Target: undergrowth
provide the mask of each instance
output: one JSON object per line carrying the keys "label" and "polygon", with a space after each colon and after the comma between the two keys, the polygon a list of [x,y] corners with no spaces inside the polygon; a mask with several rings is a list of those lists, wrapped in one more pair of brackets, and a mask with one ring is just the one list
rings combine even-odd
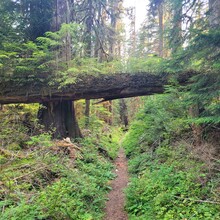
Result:
{"label": "undergrowth", "polygon": [[[219,196],[220,177],[215,168],[219,169],[220,160],[212,154],[211,149],[207,154],[205,160],[202,150],[202,146],[196,146],[192,144],[191,133],[187,117],[185,113],[184,107],[181,103],[182,96],[175,96],[174,93],[147,99],[144,108],[140,111],[125,137],[123,143],[129,162],[129,171],[131,176],[129,185],[126,191],[127,200],[126,203],[126,209],[129,214],[129,219],[136,220],[154,219],[163,220],[196,220],[200,219],[213,220],[220,219],[220,194]],[[212,164],[210,167],[210,160],[212,160]]]}
{"label": "undergrowth", "polygon": [[[106,194],[110,190],[109,181],[115,177],[112,171],[113,168],[112,159],[116,156],[118,148],[118,132],[113,132],[113,137],[107,134],[99,135],[100,143],[97,138],[97,134],[93,134],[75,143],[69,140],[53,141],[49,133],[28,134],[27,126],[22,124],[20,119],[16,122],[3,112],[1,112],[1,119],[5,126],[0,132],[1,137],[5,137],[1,141],[0,154],[1,159],[0,168],[0,220],[13,220],[52,219],[97,220],[103,218],[103,212],[106,200]],[[12,132],[8,133],[11,125],[19,135],[14,137]],[[11,108],[17,113],[17,117],[20,117],[21,109]],[[22,133],[18,129],[19,128],[24,132]],[[25,135],[25,140],[22,136]]]}
{"label": "undergrowth", "polygon": [[58,148],[46,147],[39,149],[34,149],[34,153],[29,151],[21,158],[14,158],[11,163],[2,165],[2,171],[0,176],[1,180],[1,200],[0,205],[2,214],[0,219],[16,219],[20,220],[33,219],[101,219],[107,192],[109,190],[108,181],[114,177],[111,171],[113,167],[110,161],[98,153],[98,149],[93,145],[84,145],[75,152],[75,157],[71,159],[66,150],[63,151]]}

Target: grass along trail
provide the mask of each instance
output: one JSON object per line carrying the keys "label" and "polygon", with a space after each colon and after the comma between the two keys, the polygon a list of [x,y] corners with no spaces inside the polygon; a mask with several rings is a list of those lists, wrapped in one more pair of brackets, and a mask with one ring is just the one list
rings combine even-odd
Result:
{"label": "grass along trail", "polygon": [[125,197],[123,190],[127,186],[128,182],[128,171],[127,160],[123,149],[121,148],[119,151],[118,157],[115,161],[116,170],[115,171],[117,178],[112,181],[111,185],[112,189],[109,194],[108,196],[108,200],[106,204],[105,212],[106,214],[104,220],[127,220],[128,218],[127,213],[124,211]]}

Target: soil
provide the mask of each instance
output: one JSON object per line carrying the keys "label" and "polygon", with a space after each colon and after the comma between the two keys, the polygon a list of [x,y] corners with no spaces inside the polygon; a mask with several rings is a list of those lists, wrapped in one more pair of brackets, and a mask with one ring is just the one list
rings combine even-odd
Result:
{"label": "soil", "polygon": [[112,181],[111,184],[112,189],[109,194],[108,196],[108,200],[106,204],[105,212],[106,214],[104,220],[127,220],[128,218],[127,214],[124,210],[125,200],[125,196],[123,191],[126,186],[127,186],[128,182],[128,173],[127,160],[125,156],[124,150],[121,148],[119,151],[118,157],[115,161],[116,170],[115,171],[117,178]]}

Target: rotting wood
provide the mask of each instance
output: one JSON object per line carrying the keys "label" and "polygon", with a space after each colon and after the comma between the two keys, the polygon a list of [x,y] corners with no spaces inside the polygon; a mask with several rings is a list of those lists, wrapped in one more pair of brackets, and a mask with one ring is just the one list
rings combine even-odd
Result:
{"label": "rotting wood", "polygon": [[[19,80],[4,81],[4,79],[0,77],[0,104],[21,103],[36,103],[51,102],[67,100],[94,99],[103,98],[103,100],[111,100],[121,98],[133,97],[137,96],[150,95],[164,92],[164,85],[168,84],[169,80],[173,75],[167,74],[156,75],[148,73],[124,74],[120,74],[102,75],[96,76],[88,75],[78,76],[75,84],[71,84],[63,88],[59,88],[59,85],[53,86],[48,86],[45,79],[45,83],[41,83],[39,79],[23,86],[18,83]],[[196,74],[192,72],[188,72],[186,73],[178,74],[176,77],[178,82],[181,84],[185,84],[191,76]]]}

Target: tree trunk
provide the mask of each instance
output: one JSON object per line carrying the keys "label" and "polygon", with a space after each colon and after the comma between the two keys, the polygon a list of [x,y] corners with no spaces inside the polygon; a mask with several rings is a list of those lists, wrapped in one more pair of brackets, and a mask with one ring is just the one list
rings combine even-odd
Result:
{"label": "tree trunk", "polygon": [[[92,55],[92,28],[93,24],[92,7],[92,0],[88,0],[88,10],[87,12],[88,16],[86,20],[86,48],[85,55],[90,58]],[[85,101],[85,128],[87,128],[89,127],[90,119],[90,101],[91,100],[87,99]]]}
{"label": "tree trunk", "polygon": [[110,113],[109,120],[108,124],[109,122],[109,125],[112,125],[113,123],[113,102],[111,99],[109,102],[109,111]]}
{"label": "tree trunk", "polygon": [[182,15],[183,11],[182,0],[178,0],[180,1],[176,1],[173,5],[173,9],[174,13],[173,18],[173,25],[171,38],[172,52],[174,55],[182,46],[183,41],[182,36]]}
{"label": "tree trunk", "polygon": [[[142,72],[144,73],[120,73],[96,76],[91,76],[83,75],[77,78],[77,83],[70,84],[67,88],[59,89],[59,84],[52,86],[45,87],[45,84],[38,84],[33,88],[32,84],[28,83],[24,85],[18,84],[16,80],[21,78],[10,79],[12,81],[6,81],[0,77],[0,104],[25,103],[38,103],[65,100],[94,99],[102,98],[106,101],[115,99],[156,94],[164,93],[164,86],[169,84],[169,79],[174,75],[165,73],[160,75],[151,74]],[[181,73],[175,76],[180,85],[184,85],[189,84],[189,79],[199,73],[190,71]]]}
{"label": "tree trunk", "polygon": [[[203,132],[202,126],[195,123],[192,123],[191,125],[193,136],[195,141],[195,145],[198,146],[202,144],[202,140]],[[190,107],[189,111],[189,115],[193,118],[195,118],[199,116],[199,108],[198,104],[194,104]]]}
{"label": "tree trunk", "polygon": [[209,19],[210,27],[213,28],[218,28],[220,25],[220,1],[218,0],[209,0]]}
{"label": "tree trunk", "polygon": [[66,137],[74,138],[78,138],[82,137],[75,116],[74,106],[72,102],[73,101],[58,101],[56,102],[48,102],[42,103],[43,107],[39,109],[38,116],[39,120],[42,125],[44,125],[44,126],[47,131],[51,131],[53,133],[53,137],[58,139]]}
{"label": "tree trunk", "polygon": [[119,106],[120,110],[120,119],[122,124],[124,125],[125,129],[127,128],[128,124],[128,116],[127,107],[126,103],[124,99],[121,99],[119,103],[120,107]]}
{"label": "tree trunk", "polygon": [[68,103],[64,104],[64,110],[65,116],[64,114],[65,122],[65,126],[67,131],[68,137],[75,138],[82,138],[82,135],[80,129],[78,125],[78,122],[76,118],[74,102],[68,101],[66,102]]}
{"label": "tree trunk", "polygon": [[164,42],[163,35],[164,30],[163,17],[163,3],[160,3],[158,6],[159,22],[159,56],[162,57],[163,57],[163,53],[164,45],[163,40]]}
{"label": "tree trunk", "polygon": [[85,128],[88,128],[89,127],[90,119],[90,101],[91,100],[87,99],[85,101]]}

